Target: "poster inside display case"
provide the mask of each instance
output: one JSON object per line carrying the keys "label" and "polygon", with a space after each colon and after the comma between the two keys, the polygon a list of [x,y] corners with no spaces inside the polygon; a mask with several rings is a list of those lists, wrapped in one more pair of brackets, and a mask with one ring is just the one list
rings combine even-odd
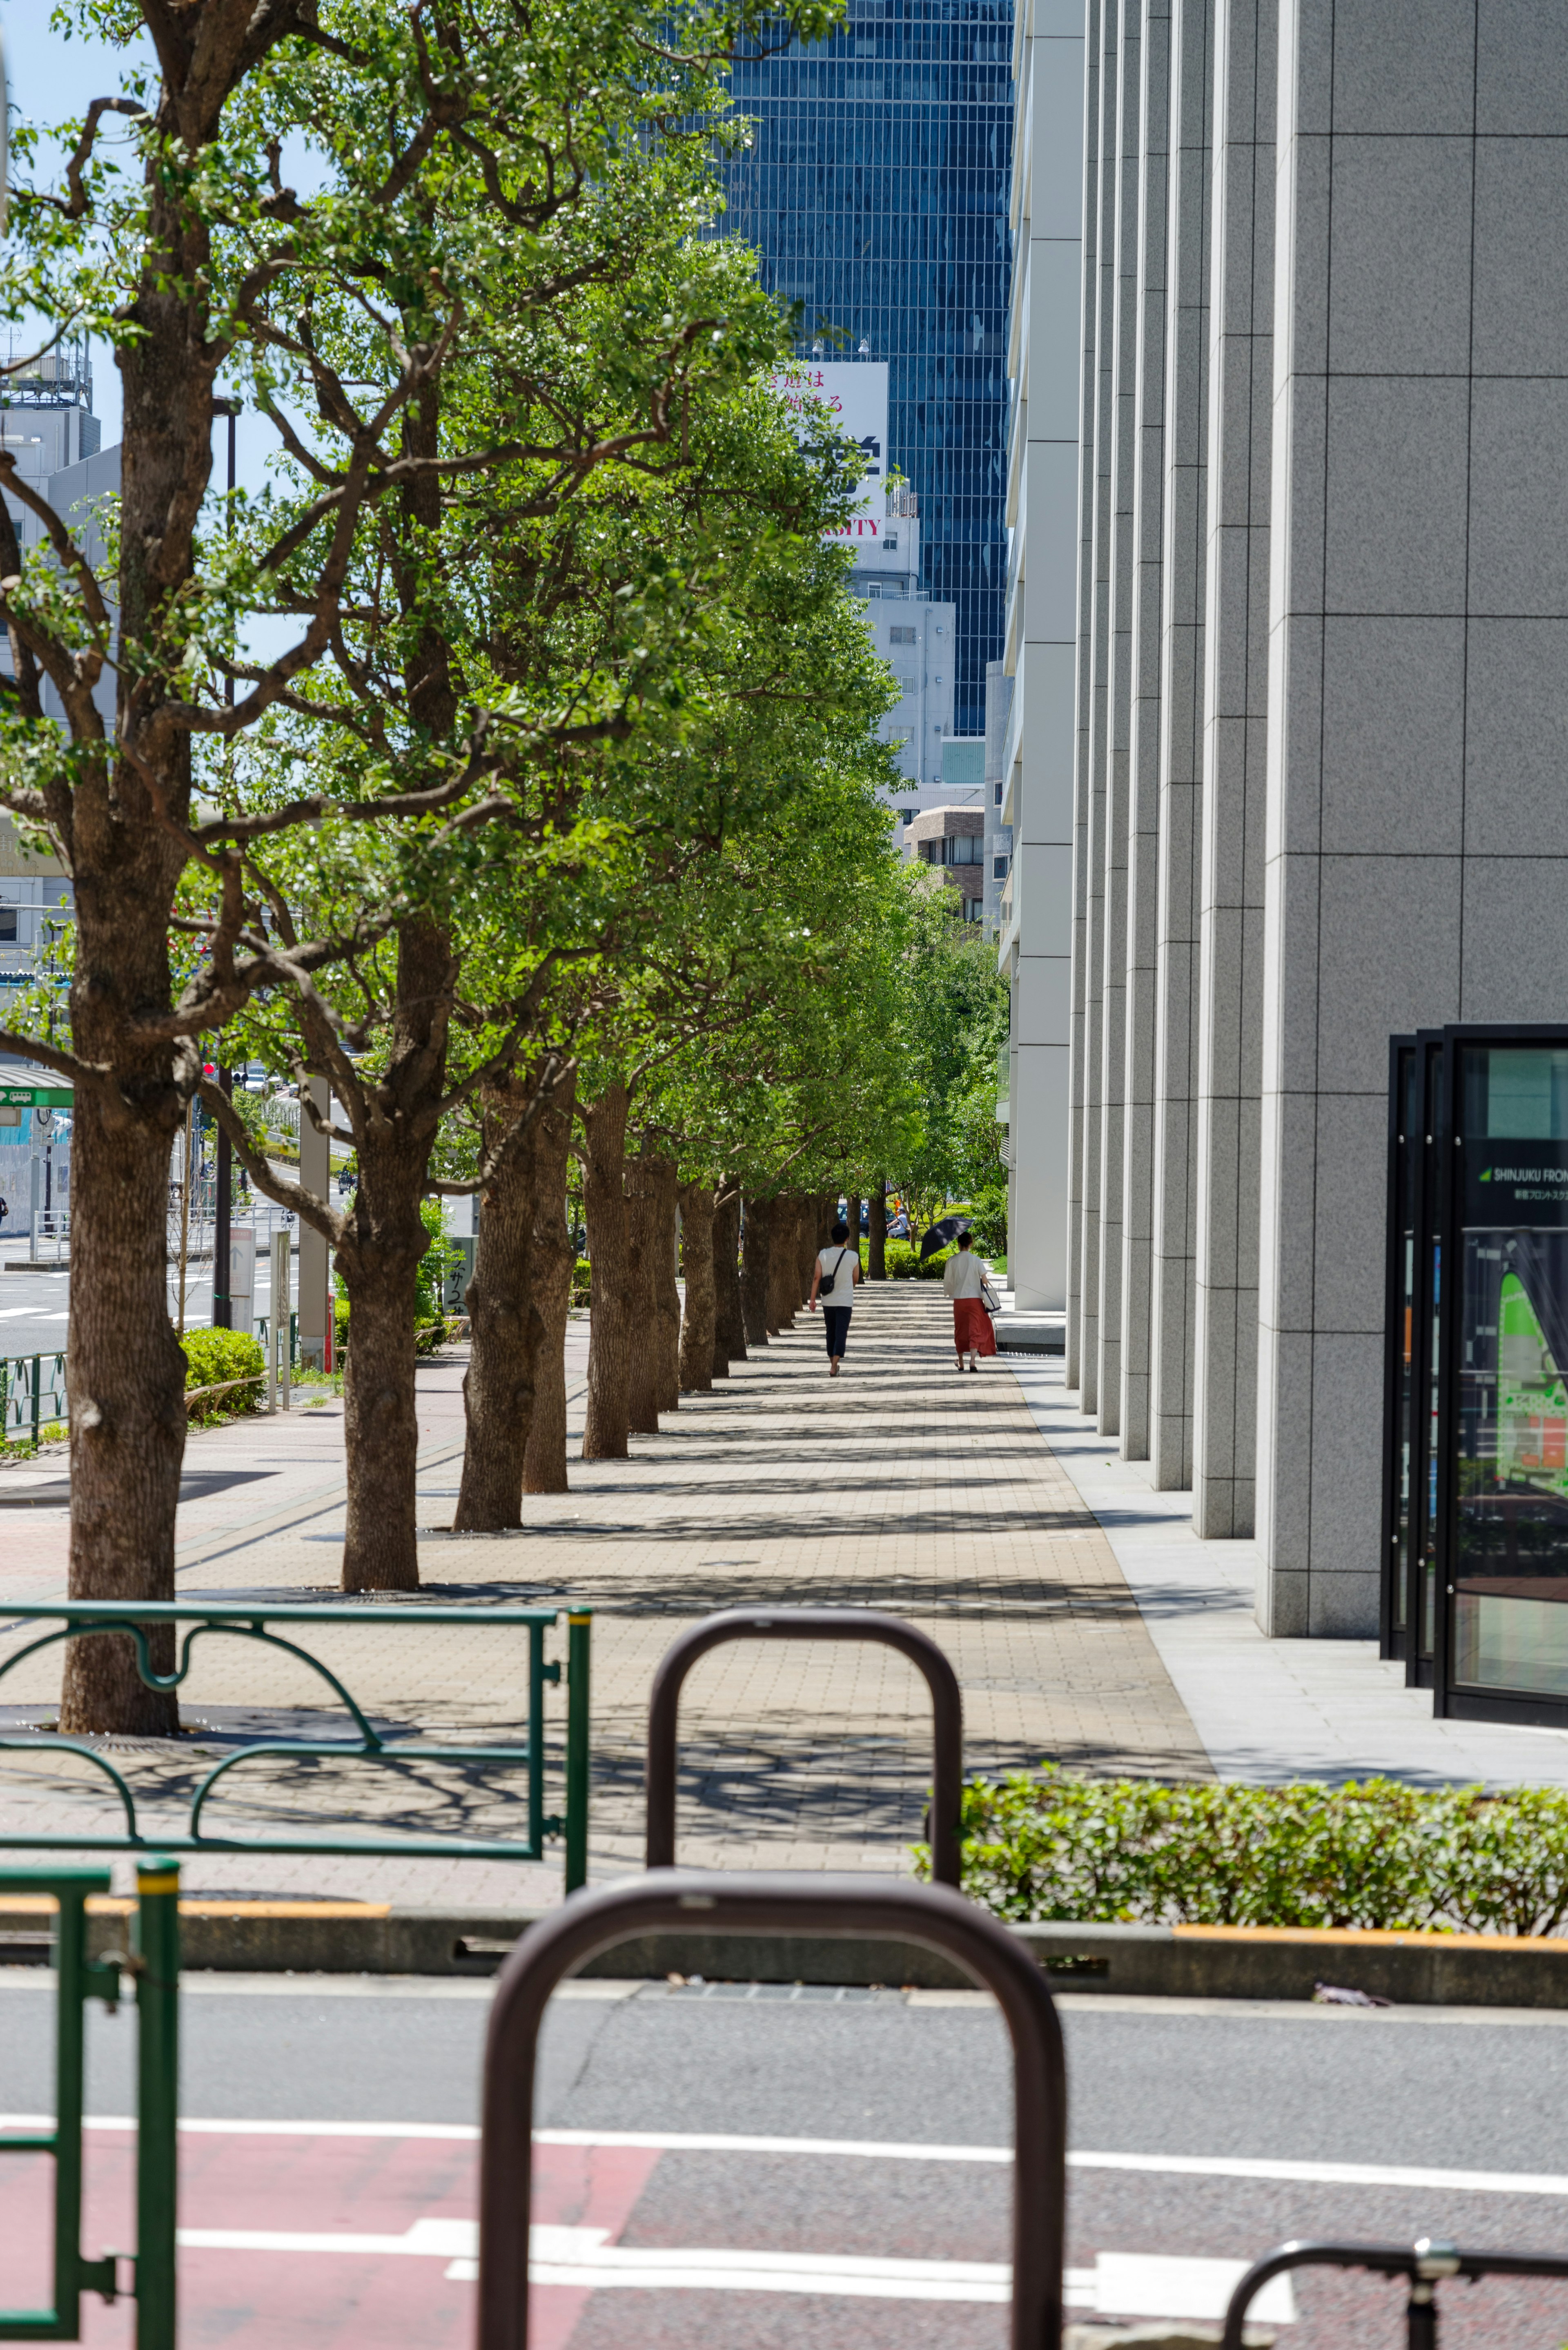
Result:
{"label": "poster inside display case", "polygon": [[1476,1025],[1419,1031],[1390,1039],[1381,1653],[1404,1662],[1407,1683],[1431,1688],[1436,1713],[1568,1727],[1568,1026]]}
{"label": "poster inside display case", "polygon": [[1451,1609],[1448,1679],[1453,1690],[1568,1700],[1568,1043],[1471,1042],[1454,1035],[1457,1126],[1451,1214],[1457,1225],[1459,1324],[1453,1353],[1450,1457],[1455,1470],[1446,1575]]}

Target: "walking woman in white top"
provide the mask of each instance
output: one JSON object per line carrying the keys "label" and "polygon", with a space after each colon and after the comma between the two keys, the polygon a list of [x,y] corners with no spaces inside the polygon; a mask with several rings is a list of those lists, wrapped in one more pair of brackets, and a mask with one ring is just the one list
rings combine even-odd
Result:
{"label": "walking woman in white top", "polygon": [[953,1302],[955,1350],[959,1372],[965,1370],[964,1354],[969,1355],[968,1370],[977,1372],[977,1356],[994,1356],[997,1350],[993,1328],[987,1307],[988,1287],[982,1263],[972,1252],[972,1235],[966,1232],[959,1236],[956,1252],[943,1269],[943,1290]]}
{"label": "walking woman in white top", "polygon": [[808,1305],[815,1313],[819,1300],[823,1305],[830,1377],[838,1377],[846,1346],[847,1333],[853,1305],[853,1291],[861,1275],[858,1250],[849,1245],[849,1226],[840,1220],[832,1226],[830,1244],[818,1253]]}

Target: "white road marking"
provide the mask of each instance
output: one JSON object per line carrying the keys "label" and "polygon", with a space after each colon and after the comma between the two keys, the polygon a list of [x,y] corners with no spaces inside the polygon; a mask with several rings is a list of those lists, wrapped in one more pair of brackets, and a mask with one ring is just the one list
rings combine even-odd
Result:
{"label": "white road marking", "polygon": [[[1069,2168],[1330,2185],[1407,2188],[1437,2191],[1568,2198],[1568,2174],[1542,2174],[1251,2158],[1186,2156],[1077,2149],[1067,2153]],[[535,2143],[547,2146],[839,2158],[876,2160],[959,2162],[1007,2165],[1013,2159],[1011,2147],[667,2132],[623,2132],[546,2128],[535,2131]],[[182,2134],[478,2142],[477,2125],[360,2121],[182,2118]],[[0,2114],[0,2132],[52,2128],[49,2115]],[[136,2126],[131,2116],[86,2116],[84,2127],[130,2132]]]}
{"label": "white road marking", "polygon": [[[529,2274],[534,2284],[570,2284],[626,2292],[700,2292],[723,2293],[825,2293],[880,2301],[1007,2301],[1012,2270],[1002,2261],[907,2261],[837,2251],[739,2251],[735,2249],[643,2247],[608,2242],[608,2229],[540,2225],[529,2233]],[[1092,2267],[1064,2272],[1064,2299],[1071,2309],[1105,2310],[1120,2317],[1221,2317],[1247,2261],[1202,2261],[1133,2251],[1102,2251]],[[452,2284],[472,2284],[480,2274],[480,2223],[471,2219],[420,2219],[402,2235],[359,2235],[288,2228],[180,2228],[179,2241],[190,2251],[319,2251],[345,2256],[446,2261]],[[1260,2324],[1290,2324],[1296,2314],[1289,2277],[1276,2277],[1252,2305]]]}
{"label": "white road marking", "polygon": [[[1010,2298],[1011,2271],[1004,2263],[734,2249],[624,2247],[609,2243],[607,2229],[539,2224],[530,2230],[530,2275],[534,2284],[603,2289],[740,2291],[999,2304]],[[1064,2295],[1068,2305],[1123,2315],[1212,2320],[1222,2316],[1231,2291],[1247,2264],[1242,2261],[1101,2252],[1094,2268],[1066,2271]],[[441,2258],[451,2282],[475,2282],[478,2274],[478,2222],[456,2217],[418,2220],[403,2235],[289,2230],[181,2230],[177,2241],[187,2249],[231,2251]],[[1292,2323],[1296,2314],[1288,2277],[1273,2280],[1253,2306],[1261,2323]]]}

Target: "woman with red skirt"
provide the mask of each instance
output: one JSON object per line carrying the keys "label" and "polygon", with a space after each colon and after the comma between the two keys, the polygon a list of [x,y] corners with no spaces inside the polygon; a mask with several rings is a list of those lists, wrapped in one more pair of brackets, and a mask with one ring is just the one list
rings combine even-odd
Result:
{"label": "woman with red skirt", "polygon": [[955,1350],[959,1372],[964,1372],[966,1353],[970,1373],[977,1372],[977,1357],[997,1354],[993,1326],[984,1301],[984,1267],[972,1250],[972,1235],[966,1232],[958,1236],[957,1251],[943,1269],[943,1288],[953,1303]]}

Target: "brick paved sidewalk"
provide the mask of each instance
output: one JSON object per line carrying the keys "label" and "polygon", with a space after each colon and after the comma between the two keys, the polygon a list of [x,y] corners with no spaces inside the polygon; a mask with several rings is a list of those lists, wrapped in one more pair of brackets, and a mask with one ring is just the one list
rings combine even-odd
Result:
{"label": "brick paved sidewalk", "polygon": [[[1210,1768],[1105,1538],[1037,1431],[1011,1370],[992,1360],[972,1379],[953,1371],[948,1308],[939,1294],[900,1283],[863,1294],[844,1379],[828,1384],[819,1323],[805,1315],[708,1397],[688,1397],[656,1438],[634,1439],[629,1462],[572,1464],[570,1495],[529,1499],[522,1532],[487,1538],[444,1535],[461,1451],[460,1364],[430,1376],[420,1483],[431,1529],[421,1544],[425,1586],[445,1598],[575,1599],[595,1608],[593,1875],[612,1875],[640,1863],[642,1742],[648,1690],[658,1659],[680,1627],[716,1608],[761,1599],[887,1607],[929,1629],[952,1657],[964,1693],[968,1767],[992,1773],[1054,1757],[1078,1767],[1208,1776]],[[718,1651],[691,1676],[683,1714],[681,1858],[701,1863],[900,1868],[918,1834],[930,1761],[925,1685],[901,1659],[871,1647],[752,1643]],[[183,1514],[182,1591],[298,1597],[330,1586],[343,1518],[329,1492],[330,1430],[303,1430],[275,1508],[237,1486]],[[484,1736],[517,1724],[521,1639],[497,1630],[421,1633],[418,1644],[369,1624],[319,1634],[316,1648],[378,1721]],[[192,1888],[507,1905],[556,1896],[559,1859],[531,1866],[411,1861],[350,1862],[216,1856],[186,1865]],[[506,1833],[498,1790],[434,1768],[422,1794],[396,1775],[334,1764],[291,1775],[262,1765],[229,1814],[238,1834],[280,1819],[320,1820],[365,1804],[410,1826]],[[187,1720],[300,1724],[299,1735],[336,1735],[317,1683],[237,1642],[209,1646],[190,1683]],[[46,1829],[86,1815],[78,1766],[58,1759],[33,1794],[6,1762],[0,1815]],[[198,1758],[118,1750],[113,1758],[141,1789],[168,1797],[191,1783]],[[57,1683],[42,1659],[25,1685],[8,1699],[46,1701]],[[257,1423],[253,1459],[287,1440]],[[552,1692],[551,1746],[557,1758],[563,1708]],[[3,1552],[0,1586],[20,1596]],[[241,1458],[249,1433],[223,1439]]]}

